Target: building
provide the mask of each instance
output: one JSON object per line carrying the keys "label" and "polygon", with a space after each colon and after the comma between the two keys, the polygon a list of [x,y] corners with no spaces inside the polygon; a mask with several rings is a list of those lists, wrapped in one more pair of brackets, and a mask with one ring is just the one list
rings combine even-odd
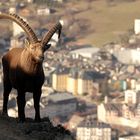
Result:
{"label": "building", "polygon": [[50,13],[50,9],[45,7],[43,8],[41,8],[37,9],[37,15],[43,16],[51,14]]}
{"label": "building", "polygon": [[[57,2],[62,3],[66,1],[67,0],[51,0],[52,4],[53,2]],[[45,3],[43,2],[47,3],[46,2],[45,0],[37,0],[35,2]],[[32,1],[30,0],[29,0],[27,1]]]}
{"label": "building", "polygon": [[25,37],[23,33],[19,34],[15,36],[12,37],[10,43],[10,49],[16,47],[20,47],[24,46],[24,43]]}
{"label": "building", "polygon": [[[65,117],[69,115],[72,115],[77,109],[77,101],[75,97],[71,94],[67,93],[54,93],[52,94],[51,94],[47,96],[42,97],[41,100],[42,108],[41,106],[40,111],[41,117],[47,117],[47,116],[51,118],[58,117],[56,116]],[[26,109],[26,115],[27,117],[31,117],[34,118],[34,108],[32,103],[32,106],[30,108]]]}
{"label": "building", "polygon": [[134,64],[139,65],[140,63],[140,58],[139,60],[140,56],[140,51],[136,49],[121,49],[123,50],[119,50],[114,52],[114,56],[122,63],[127,64]]}
{"label": "building", "polygon": [[[140,103],[138,103],[135,108],[135,119],[140,120]],[[134,110],[133,109],[133,111],[134,111]]]}
{"label": "building", "polygon": [[78,95],[78,75],[79,69],[77,68],[71,68],[69,72],[69,75],[67,81],[67,91],[73,93],[74,95]]}
{"label": "building", "polygon": [[[77,101],[75,97],[71,94],[67,93],[58,93],[56,94],[52,94],[48,96],[48,105],[46,107],[45,111],[42,110],[42,113],[43,111],[45,116],[46,116],[45,114],[49,114],[47,115],[51,117],[56,116],[63,116],[63,117],[65,116],[72,115],[72,112],[73,114],[76,110],[77,108]],[[43,113],[42,114],[43,116]]]}
{"label": "building", "polygon": [[[17,23],[13,22],[13,36],[16,36],[22,33],[23,32],[25,32],[23,30]],[[28,22],[26,21],[28,20],[22,17],[24,20],[24,21]]]}
{"label": "building", "polygon": [[140,91],[140,80],[137,80],[135,83],[135,89],[136,91]]}
{"label": "building", "polygon": [[102,82],[105,76],[104,74],[100,74],[99,72],[95,72],[91,70],[81,70],[77,68],[72,68],[70,71],[67,82],[67,91],[68,91],[74,94],[75,95],[79,95],[90,94],[90,95],[96,92],[96,94],[99,93],[99,88],[101,87],[99,87],[101,80]]}
{"label": "building", "polygon": [[[127,119],[134,119],[135,115],[135,111],[134,111],[135,109],[135,105],[133,105],[123,104],[122,107],[122,116]],[[138,113],[140,113],[139,111]]]}
{"label": "building", "polygon": [[71,68],[61,67],[63,66],[58,66],[52,76],[52,86],[54,90],[64,92],[62,91],[67,91],[74,94],[75,95],[79,95],[90,94],[90,95],[99,93],[100,85],[103,85],[103,81],[105,77],[105,74],[101,74],[100,72],[96,72],[92,70],[83,70],[75,67],[70,69]]}
{"label": "building", "polygon": [[134,22],[134,30],[135,34],[139,34],[140,32],[140,19],[135,19]]}
{"label": "building", "polygon": [[122,116],[122,105],[120,104],[107,103],[103,103],[99,105],[98,104],[97,111],[98,120],[104,122],[111,121],[111,118],[116,118]]}
{"label": "building", "polygon": [[138,91],[130,90],[126,90],[125,93],[125,103],[134,104],[139,103],[140,101],[140,92]]}
{"label": "building", "polygon": [[77,140],[111,140],[111,127],[107,124],[99,122],[96,121],[91,119],[92,120],[88,119],[84,121],[77,127],[77,134],[76,132]]}
{"label": "building", "polygon": [[[100,84],[103,80],[105,77],[105,75],[98,72],[97,72],[90,70],[83,70],[82,72],[82,69],[79,73],[78,82],[78,88],[77,90],[79,91],[77,91],[79,95],[82,95],[86,93],[90,94],[96,87],[97,91],[98,92],[99,92]],[[98,82],[98,86],[97,84]]]}
{"label": "building", "polygon": [[67,68],[62,66],[58,66],[55,71],[52,75],[52,86],[54,90],[62,92],[67,91],[67,80],[69,72],[69,68]]}
{"label": "building", "polygon": [[74,114],[70,119],[68,123],[68,129],[72,131],[75,131],[76,130],[78,125],[85,119],[85,117]]}
{"label": "building", "polygon": [[28,3],[34,3],[34,0],[27,0]]}
{"label": "building", "polygon": [[135,135],[133,136],[128,136],[120,137],[119,140],[140,140],[140,136],[139,135]]}
{"label": "building", "polygon": [[63,3],[65,1],[63,0],[53,0],[58,2],[60,3]]}
{"label": "building", "polygon": [[80,56],[88,58],[92,58],[94,54],[98,52],[99,50],[99,48],[91,47],[87,47],[85,48],[77,49],[70,52],[74,59],[75,58],[79,58]]}
{"label": "building", "polygon": [[15,14],[17,10],[16,9],[15,7],[10,7],[9,9],[9,13],[14,13]]}

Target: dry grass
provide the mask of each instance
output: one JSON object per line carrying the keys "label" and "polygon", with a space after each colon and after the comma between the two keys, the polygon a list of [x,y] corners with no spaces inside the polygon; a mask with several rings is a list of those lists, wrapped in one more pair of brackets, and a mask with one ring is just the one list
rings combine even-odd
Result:
{"label": "dry grass", "polygon": [[134,23],[134,19],[139,18],[140,18],[140,12],[139,8],[140,4],[140,0],[138,0],[134,2],[122,3],[118,3],[112,6],[107,6],[105,0],[99,0],[95,1],[92,1],[94,2],[87,4],[89,3],[85,1],[78,2],[74,4],[75,6],[76,7],[84,9],[85,7],[89,7],[88,10],[86,10],[75,15],[76,18],[83,18],[86,20],[90,21],[90,29],[94,29],[95,30],[94,32],[90,32],[85,35],[85,37],[78,41],[81,41],[87,44],[88,43],[92,44],[99,47],[108,42],[113,41],[117,39],[119,35],[124,33],[131,29],[133,29]]}

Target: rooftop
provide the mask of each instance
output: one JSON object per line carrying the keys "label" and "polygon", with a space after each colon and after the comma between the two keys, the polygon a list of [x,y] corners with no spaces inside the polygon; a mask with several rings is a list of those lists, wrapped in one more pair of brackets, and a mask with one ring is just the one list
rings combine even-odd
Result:
{"label": "rooftop", "polygon": [[53,93],[55,94],[51,94],[48,96],[48,100],[54,102],[59,102],[68,100],[72,100],[75,99],[73,100],[77,99],[71,94],[67,93]]}
{"label": "rooftop", "polygon": [[69,72],[69,68],[65,67],[61,65],[59,65],[55,68],[57,69],[53,72],[58,75],[59,74],[68,74]]}
{"label": "rooftop", "polygon": [[122,108],[122,104],[116,103],[117,104],[110,103],[106,103],[108,104],[104,104],[104,105],[106,109],[106,110],[111,111],[116,111],[120,112],[121,108]]}
{"label": "rooftop", "polygon": [[104,79],[105,78],[105,74],[102,74],[98,72],[92,71],[80,71],[79,76],[81,79],[89,80],[98,79]]}
{"label": "rooftop", "polygon": [[140,140],[140,136],[136,135],[132,136],[120,137],[119,140]]}
{"label": "rooftop", "polygon": [[86,48],[78,49],[71,51],[71,54],[75,54],[80,55],[86,57],[90,57],[94,54],[98,52],[100,49],[95,47],[88,47]]}
{"label": "rooftop", "polygon": [[82,121],[79,125],[79,127],[86,127],[99,128],[110,128],[110,125],[102,122],[100,122],[93,120],[86,120]]}

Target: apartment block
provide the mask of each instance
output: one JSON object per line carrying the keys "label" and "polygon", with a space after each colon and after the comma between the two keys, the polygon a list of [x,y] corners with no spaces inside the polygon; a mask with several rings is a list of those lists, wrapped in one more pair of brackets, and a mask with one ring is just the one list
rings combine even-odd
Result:
{"label": "apartment block", "polygon": [[110,120],[110,117],[114,118],[122,116],[122,105],[120,104],[106,103],[107,104],[101,103],[103,104],[98,105],[97,112],[98,120],[104,122],[108,122],[106,121]]}
{"label": "apartment block", "polygon": [[[135,117],[135,107],[136,109],[135,105],[123,104],[122,107],[122,116],[127,119],[131,119]],[[138,112],[139,113],[140,115],[140,112]]]}
{"label": "apartment block", "polygon": [[58,68],[60,69],[56,69],[52,76],[52,86],[56,91],[60,91],[62,92],[67,91],[73,93],[75,95],[82,95],[86,93],[86,94],[90,94],[99,93],[100,85],[100,84],[103,80],[105,76],[106,75],[95,72],[91,70],[79,70],[76,68],[70,68],[72,69],[64,68]]}
{"label": "apartment block", "polygon": [[69,72],[69,75],[67,81],[67,91],[73,93],[74,95],[78,95],[78,73],[79,69],[77,68],[71,68]]}
{"label": "apartment block", "polygon": [[69,72],[69,68],[61,67],[57,68],[56,69],[52,76],[52,85],[53,89],[60,92],[64,92],[67,91],[67,80]]}
{"label": "apartment block", "polygon": [[140,102],[140,91],[130,90],[126,90],[125,93],[125,103],[132,104],[136,104]]}
{"label": "apartment block", "polygon": [[83,121],[77,128],[77,130],[76,137],[77,135],[77,140],[111,140],[111,127],[107,124],[95,121],[96,120],[87,120]]}

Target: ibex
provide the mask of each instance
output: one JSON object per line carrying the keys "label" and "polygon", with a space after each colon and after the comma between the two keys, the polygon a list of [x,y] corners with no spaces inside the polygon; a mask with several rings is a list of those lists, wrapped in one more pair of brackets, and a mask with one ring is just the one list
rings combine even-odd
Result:
{"label": "ibex", "polygon": [[58,23],[57,23],[50,28],[47,33],[42,39],[43,40],[39,40],[35,34],[32,29],[22,18],[15,14],[11,14],[1,13],[0,15],[0,19],[9,19],[15,22],[24,30],[27,35],[28,39],[29,40],[25,42],[25,47],[17,48],[16,47],[10,50],[2,57],[3,75],[3,83],[4,87],[3,100],[3,107],[2,114],[4,114],[8,115],[7,110],[7,105],[9,96],[9,92],[10,94],[12,88],[15,88],[17,91],[17,97],[18,113],[18,117],[20,122],[24,122],[25,120],[25,103],[26,105],[25,97],[25,93],[28,92],[32,92],[33,94],[35,113],[35,121],[40,121],[40,109],[39,104],[42,91],[41,90],[42,86],[44,82],[43,62],[44,58],[44,52],[52,45],[48,44],[48,43],[53,35],[58,29],[59,32],[58,37],[60,37],[62,27],[59,21]]}

